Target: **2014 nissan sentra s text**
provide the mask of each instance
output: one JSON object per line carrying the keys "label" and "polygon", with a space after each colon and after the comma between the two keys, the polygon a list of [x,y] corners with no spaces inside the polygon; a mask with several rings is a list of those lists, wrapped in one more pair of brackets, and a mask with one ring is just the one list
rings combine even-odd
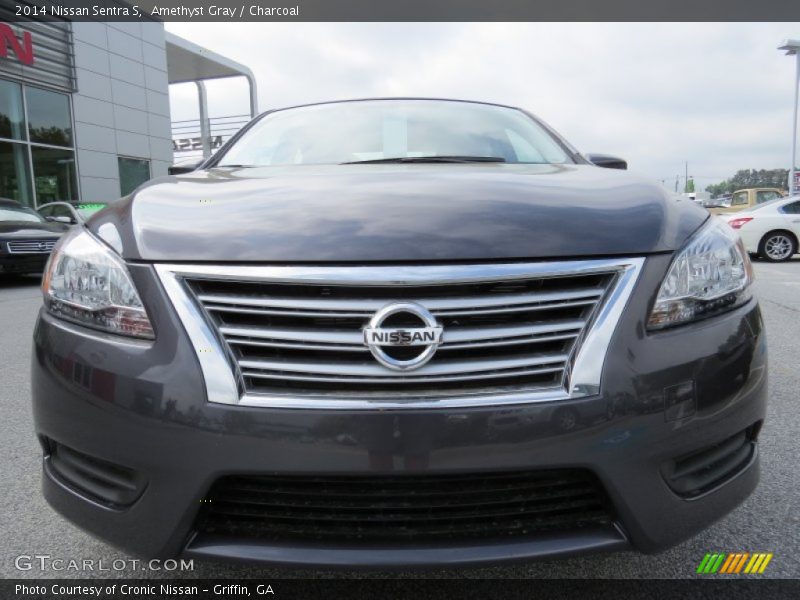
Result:
{"label": "2014 nissan sentra s text", "polygon": [[755,488],[758,478],[757,438],[765,413],[767,369],[765,338],[747,254],[733,230],[701,208],[621,169],[625,162],[604,155],[589,160],[537,119],[517,108],[473,102],[409,99],[337,102],[272,111],[255,120],[197,171],[153,181],[70,231],[57,245],[43,280],[44,304],[35,330],[32,382],[35,425],[44,454],[43,490],[49,504],[71,521],[129,553],[153,557],[184,556],[254,560],[286,565],[445,566],[629,548],[652,553],[677,544],[729,512]]}

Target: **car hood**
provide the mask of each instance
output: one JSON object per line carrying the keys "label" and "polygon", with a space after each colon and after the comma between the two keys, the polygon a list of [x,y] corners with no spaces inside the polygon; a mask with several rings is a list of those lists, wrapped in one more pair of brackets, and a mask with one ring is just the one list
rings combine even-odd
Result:
{"label": "car hood", "polygon": [[219,168],[156,180],[91,218],[87,225],[129,260],[286,263],[291,262],[395,262],[509,260],[646,254],[676,250],[709,214],[689,200],[673,197],[659,185],[626,172],[581,165],[451,164],[362,164],[346,165],[248,168]]}
{"label": "car hood", "polygon": [[7,238],[11,237],[38,238],[44,238],[48,239],[60,237],[63,233],[65,229],[63,225],[49,222],[41,223],[17,221],[2,221],[0,224],[0,236]]}

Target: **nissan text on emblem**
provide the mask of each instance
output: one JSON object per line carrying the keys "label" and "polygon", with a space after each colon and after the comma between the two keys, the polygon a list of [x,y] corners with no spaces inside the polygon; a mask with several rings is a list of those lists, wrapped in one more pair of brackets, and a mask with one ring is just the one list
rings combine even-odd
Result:
{"label": "nissan text on emblem", "polygon": [[378,310],[364,329],[364,342],[378,362],[388,368],[395,370],[412,370],[423,366],[433,357],[442,339],[443,328],[438,324],[434,316],[422,306],[413,302],[397,302],[389,304]]}

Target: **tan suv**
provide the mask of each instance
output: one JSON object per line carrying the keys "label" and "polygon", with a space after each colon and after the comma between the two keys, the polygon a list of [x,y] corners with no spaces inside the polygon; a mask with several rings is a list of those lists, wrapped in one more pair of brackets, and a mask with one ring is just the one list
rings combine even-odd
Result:
{"label": "tan suv", "polygon": [[708,201],[704,204],[712,214],[725,214],[732,213],[748,209],[760,204],[783,197],[783,191],[777,188],[750,188],[736,191],[728,198],[721,199],[717,205],[714,200]]}

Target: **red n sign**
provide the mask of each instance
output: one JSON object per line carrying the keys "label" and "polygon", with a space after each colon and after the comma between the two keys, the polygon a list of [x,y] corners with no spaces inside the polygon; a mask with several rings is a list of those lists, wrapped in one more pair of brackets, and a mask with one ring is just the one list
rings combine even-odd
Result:
{"label": "red n sign", "polygon": [[32,65],[34,62],[34,57],[31,34],[28,32],[23,32],[23,39],[21,44],[9,25],[0,22],[0,57],[4,58],[8,58],[8,48],[10,47],[20,62],[26,65]]}

